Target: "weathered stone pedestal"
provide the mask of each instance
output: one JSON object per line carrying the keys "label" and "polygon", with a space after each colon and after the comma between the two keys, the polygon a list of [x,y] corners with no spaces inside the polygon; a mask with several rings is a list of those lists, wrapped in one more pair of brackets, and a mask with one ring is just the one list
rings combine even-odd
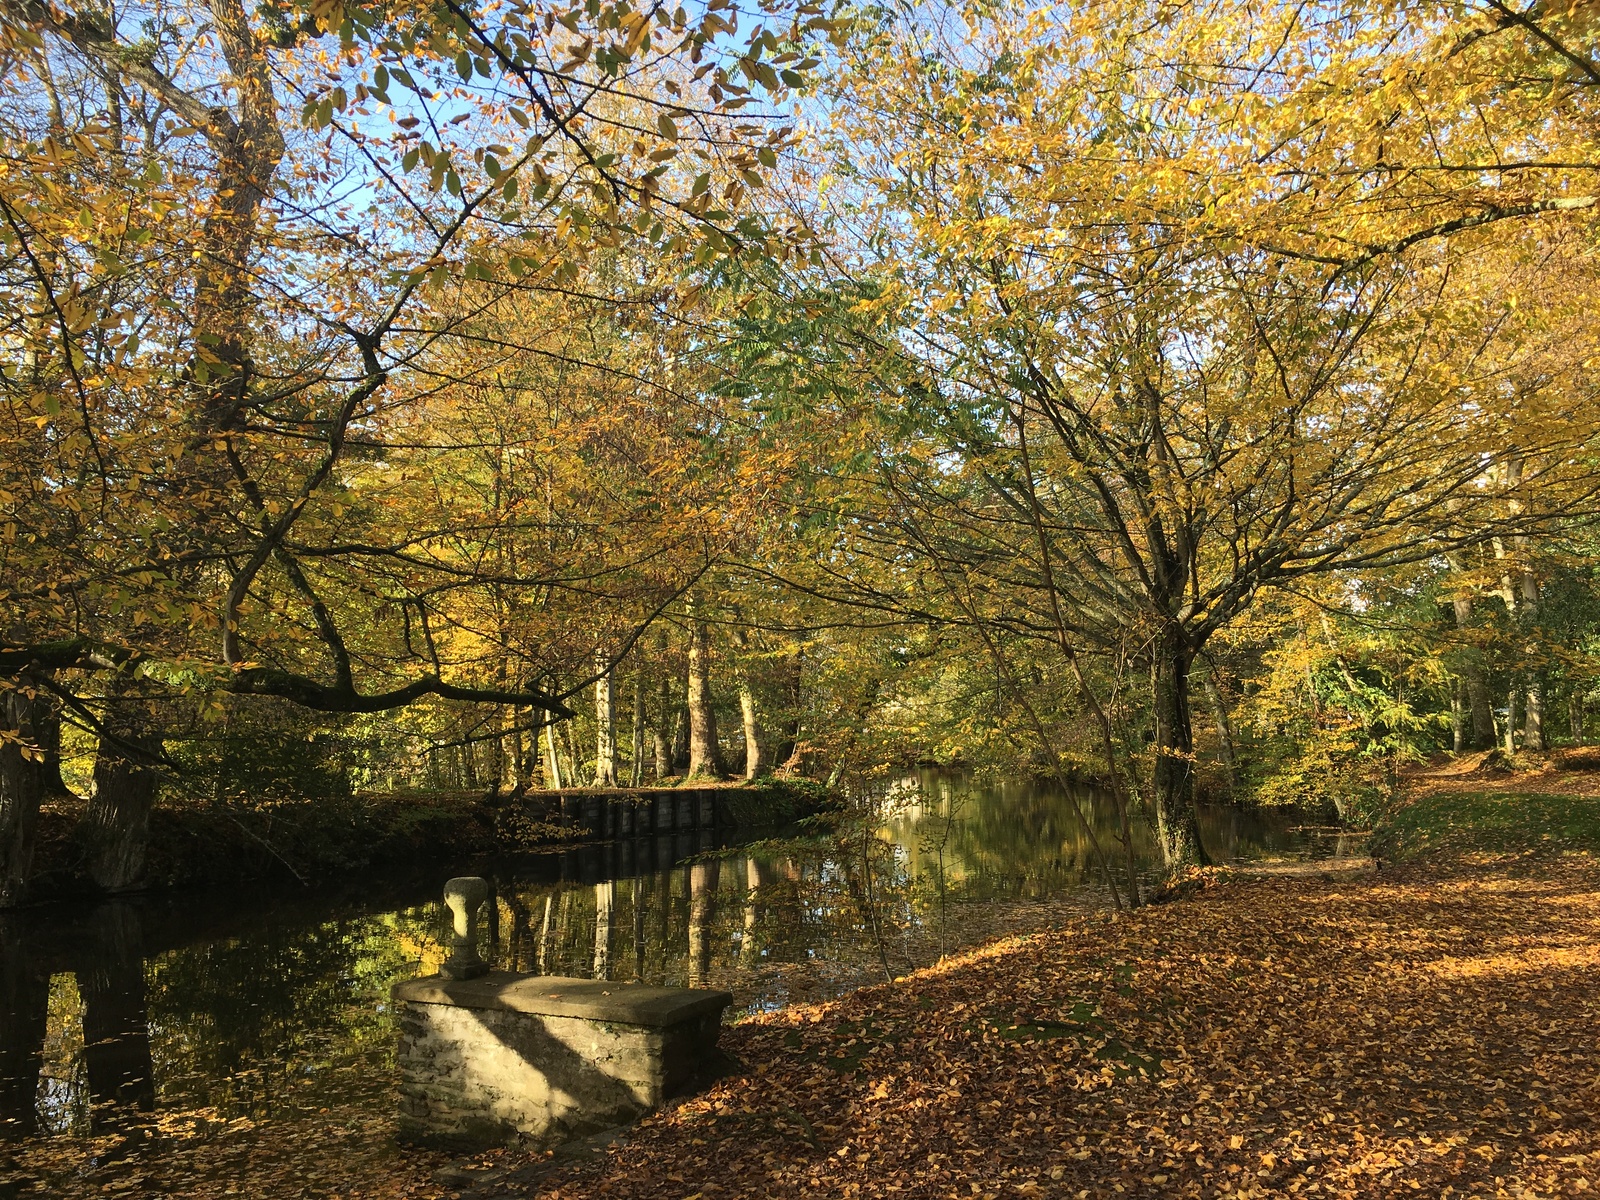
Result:
{"label": "weathered stone pedestal", "polygon": [[401,1008],[401,1138],[459,1148],[500,1144],[521,1139],[548,1146],[631,1120],[688,1087],[714,1062],[722,1011],[733,1001],[725,991],[655,987],[591,980],[494,972],[463,980],[432,976],[396,984],[392,995]]}

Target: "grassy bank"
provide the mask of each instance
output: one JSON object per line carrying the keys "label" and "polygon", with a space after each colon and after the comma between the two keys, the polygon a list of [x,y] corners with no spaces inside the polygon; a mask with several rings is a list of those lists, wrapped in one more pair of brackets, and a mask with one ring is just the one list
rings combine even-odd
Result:
{"label": "grassy bank", "polygon": [[1600,852],[1600,796],[1500,789],[1494,790],[1427,790],[1413,796],[1385,817],[1373,834],[1373,852],[1382,859],[1403,862],[1427,857],[1472,854],[1494,855],[1567,851]]}

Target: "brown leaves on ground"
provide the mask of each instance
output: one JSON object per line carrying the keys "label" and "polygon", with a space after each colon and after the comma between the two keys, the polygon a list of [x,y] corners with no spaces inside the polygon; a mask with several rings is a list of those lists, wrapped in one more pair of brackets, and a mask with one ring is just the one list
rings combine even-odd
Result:
{"label": "brown leaves on ground", "polygon": [[[734,1197],[910,1197],[1581,1196],[1600,1185],[1600,868],[1588,857],[1547,857],[1490,867],[1385,874],[1338,882],[1295,879],[1247,882],[1209,874],[1187,898],[1115,921],[1081,917],[1067,930],[1007,939],[890,985],[758,1018],[723,1032],[723,1045],[745,1064],[744,1073],[643,1122],[611,1149],[587,1159],[506,1152],[480,1161],[510,1172],[476,1194],[554,1200],[722,1200]],[[156,1154],[87,1170],[81,1145],[37,1142],[0,1174],[22,1183],[21,1194],[300,1197],[450,1197],[457,1189],[433,1181],[442,1159],[393,1145],[392,1078],[371,1073],[347,1076],[341,1099],[309,1121],[218,1128]]]}
{"label": "brown leaves on ground", "polygon": [[1600,796],[1600,746],[1562,748],[1543,753],[1523,751],[1510,760],[1498,749],[1437,758],[1433,763],[1407,771],[1404,776],[1406,794],[1414,796],[1470,790],[1514,794],[1533,791],[1549,795]]}
{"label": "brown leaves on ground", "polygon": [[855,1197],[1581,1195],[1600,1184],[1600,873],[1589,858],[1563,858],[1523,867],[1337,882],[1220,883],[1183,902],[1072,930],[1005,941],[888,986],[754,1020],[723,1035],[748,1072],[645,1122],[623,1142],[596,1160],[528,1165],[483,1193],[583,1198]]}

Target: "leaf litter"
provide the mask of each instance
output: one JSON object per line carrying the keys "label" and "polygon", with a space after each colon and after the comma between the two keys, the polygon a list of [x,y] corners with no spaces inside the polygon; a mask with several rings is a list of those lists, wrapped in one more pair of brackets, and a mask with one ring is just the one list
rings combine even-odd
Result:
{"label": "leaf litter", "polygon": [[1589,858],[1555,858],[1524,866],[1437,868],[1342,881],[1290,880],[1215,882],[1180,902],[1061,931],[1003,940],[886,986],[753,1019],[723,1034],[746,1073],[640,1123],[625,1140],[591,1160],[528,1165],[480,1193],[558,1198],[915,1197],[1579,1196],[1594,1190],[1600,1159],[1600,876]]}
{"label": "leaf litter", "polygon": [[365,1095],[329,1108],[316,1127],[274,1131],[269,1124],[218,1125],[206,1139],[117,1175],[43,1160],[38,1144],[11,1159],[20,1194],[301,1197],[540,1197],[546,1200],[720,1200],[725,1197],[1196,1197],[1589,1196],[1600,1173],[1600,873],[1588,856],[1403,869],[1361,879],[1200,880],[1184,899],[1114,920],[1079,917],[1064,929],[1002,939],[896,981],[829,1001],[758,1015],[723,1031],[723,1046],[742,1066],[706,1091],[653,1115],[588,1154],[541,1154],[513,1148],[480,1156],[441,1176],[443,1157],[395,1148],[392,1120]]}

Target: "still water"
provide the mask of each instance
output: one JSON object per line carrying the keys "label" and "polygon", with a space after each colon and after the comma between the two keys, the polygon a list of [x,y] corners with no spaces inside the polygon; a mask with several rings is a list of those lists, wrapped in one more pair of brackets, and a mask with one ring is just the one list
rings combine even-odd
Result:
{"label": "still water", "polygon": [[[341,891],[152,897],[0,917],[0,1140],[87,1137],[155,1116],[199,1130],[237,1120],[289,1122],[361,1087],[386,1111],[395,1031],[387,995],[396,980],[433,972],[444,955],[448,920],[436,898],[449,864],[433,878],[368,883]],[[1023,785],[975,788],[947,775],[930,775],[891,787],[880,825],[845,834],[801,831],[729,847],[704,834],[590,846],[472,867],[492,880],[485,956],[502,969],[729,989],[737,997],[733,1015],[829,996],[934,962],[943,954],[1001,932],[1047,927],[1104,900],[1070,801],[1055,789]],[[1302,825],[1297,815],[1216,808],[1202,812],[1204,842],[1218,861],[1360,853],[1349,837]],[[1087,791],[1078,798],[1109,833],[1110,813]]]}

